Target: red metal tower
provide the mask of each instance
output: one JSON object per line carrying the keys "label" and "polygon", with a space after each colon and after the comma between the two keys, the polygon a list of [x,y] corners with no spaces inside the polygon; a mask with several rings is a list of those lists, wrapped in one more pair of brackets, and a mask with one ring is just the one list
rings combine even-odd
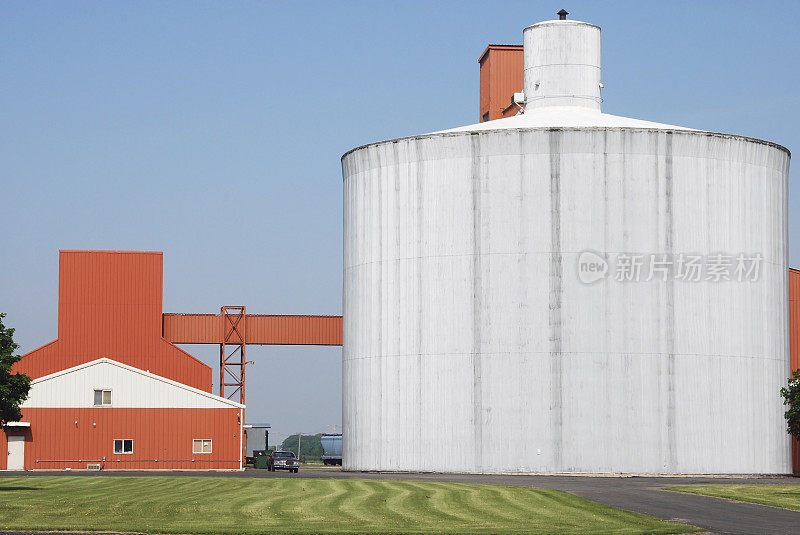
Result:
{"label": "red metal tower", "polygon": [[[246,306],[222,306],[221,311],[223,334],[220,349],[220,396],[235,401],[235,395],[239,395],[238,402],[245,405],[246,354]],[[226,396],[225,387],[234,387]]]}

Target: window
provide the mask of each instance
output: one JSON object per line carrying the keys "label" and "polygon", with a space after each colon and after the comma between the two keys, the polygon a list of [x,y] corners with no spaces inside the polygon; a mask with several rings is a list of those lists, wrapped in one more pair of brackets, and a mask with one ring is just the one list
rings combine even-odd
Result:
{"label": "window", "polygon": [[193,439],[193,453],[204,454],[208,454],[212,453],[212,439]]}
{"label": "window", "polygon": [[114,454],[133,454],[133,439],[114,439]]}
{"label": "window", "polygon": [[112,391],[108,390],[94,389],[94,406],[103,406],[107,405],[110,406],[112,402]]}
{"label": "window", "polygon": [[486,122],[489,121],[489,112],[486,112],[482,117],[482,122]]}

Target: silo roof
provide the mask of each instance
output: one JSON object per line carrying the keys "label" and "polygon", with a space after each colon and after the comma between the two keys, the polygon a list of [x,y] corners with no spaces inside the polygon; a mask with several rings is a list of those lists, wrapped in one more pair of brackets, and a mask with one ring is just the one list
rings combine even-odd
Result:
{"label": "silo roof", "polygon": [[595,110],[573,106],[557,107],[537,108],[515,116],[444,130],[369,143],[349,150],[342,156],[342,160],[349,154],[366,147],[403,140],[417,139],[435,136],[443,136],[507,130],[512,131],[517,130],[578,129],[627,129],[652,131],[659,130],[692,133],[719,137],[745,139],[757,143],[772,146],[791,155],[790,151],[777,143],[735,134],[728,134],[630,118],[608,114]]}
{"label": "silo roof", "polygon": [[699,130],[678,126],[624,117],[603,113],[592,109],[570,106],[556,107],[537,108],[515,116],[439,131],[433,133],[452,133],[491,130],[539,128],[622,128],[655,129],[690,131],[700,132]]}

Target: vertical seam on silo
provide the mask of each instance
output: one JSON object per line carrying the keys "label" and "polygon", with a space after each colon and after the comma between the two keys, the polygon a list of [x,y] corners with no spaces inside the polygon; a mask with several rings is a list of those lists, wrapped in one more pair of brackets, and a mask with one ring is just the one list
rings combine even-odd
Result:
{"label": "vertical seam on silo", "polygon": [[[604,208],[603,249],[604,257],[607,261],[607,251],[612,250],[610,243],[610,230],[609,226],[611,214],[609,207],[609,177],[608,148],[608,129],[603,129],[603,174]],[[603,388],[603,399],[608,400],[612,397],[609,391],[609,385],[613,384],[613,372],[611,362],[605,361],[603,368],[604,372],[602,380]],[[605,335],[609,334],[608,322],[609,318],[613,318],[610,296],[607,287],[605,291],[604,308]],[[606,449],[605,454],[606,470],[613,471],[613,452]],[[610,408],[611,403],[607,401],[604,408],[605,421],[611,421],[612,416]],[[608,336],[603,337],[603,352],[608,346]],[[609,445],[604,445],[607,449]]]}
{"label": "vertical seam on silo", "polygon": [[562,432],[562,409],[563,403],[562,394],[562,355],[561,338],[562,334],[561,315],[562,283],[561,235],[560,220],[560,180],[561,132],[557,130],[550,130],[549,135],[551,226],[551,256],[549,272],[549,316],[551,355],[550,369],[551,375],[551,419],[553,442],[553,466],[556,471],[563,471],[562,460],[563,439]]}
{"label": "vertical seam on silo", "polygon": [[[673,280],[670,276],[667,285],[667,323],[668,377],[667,427],[668,433],[668,455],[667,460],[670,472],[677,472],[676,446],[676,423],[675,362],[674,333],[675,322],[674,305],[674,289]],[[665,224],[666,248],[668,252],[672,254],[673,240],[673,197],[672,193],[673,183],[673,142],[672,133],[668,132],[666,136],[665,163],[665,203],[666,219]]]}
{"label": "vertical seam on silo", "polygon": [[[531,309],[529,302],[530,275],[528,271],[529,262],[527,237],[528,233],[527,225],[525,188],[526,180],[526,133],[519,130],[518,136],[519,170],[519,237],[517,248],[519,286],[520,294],[517,301],[518,315],[515,321],[518,325],[516,329],[517,341],[517,350],[521,352],[522,357],[520,371],[529,370],[527,354],[529,347],[527,336],[528,328],[535,328],[531,318]],[[529,377],[524,373],[520,373],[517,377],[508,378],[514,381],[514,394],[521,397],[520,402],[529,410],[521,411],[525,416],[522,425],[530,428],[536,425],[537,415],[533,413],[532,401],[527,394],[529,386],[535,381],[535,377]],[[514,447],[510,440],[503,440],[504,445],[511,446],[501,454],[504,460],[514,453]],[[527,461],[522,468],[526,471],[531,471],[532,467]],[[505,468],[507,462],[503,461],[500,467]]]}
{"label": "vertical seam on silo", "polygon": [[479,134],[472,133],[471,138],[471,163],[473,234],[473,342],[472,364],[473,372],[473,423],[475,451],[475,470],[479,472],[483,470],[483,438],[482,419],[483,415],[482,392],[482,312],[485,306],[482,300],[481,260],[482,246],[481,238],[482,226],[482,198],[481,139]]}
{"label": "vertical seam on silo", "polygon": [[[620,134],[619,141],[621,159],[620,164],[621,175],[620,180],[621,212],[622,245],[621,252],[628,252],[630,233],[628,227],[629,216],[627,203],[628,197],[629,175],[627,171],[628,157],[632,152],[629,146],[629,137],[628,132],[623,130]],[[621,314],[623,319],[621,323],[621,344],[623,351],[620,358],[621,376],[625,378],[629,377],[631,357],[629,351],[631,346],[629,336],[629,317],[633,311],[626,309]],[[623,423],[620,433],[623,443],[630,443],[631,426],[630,421],[630,411],[623,409],[619,410]],[[620,456],[618,451],[612,457],[612,465],[616,466],[616,460],[622,458],[621,466],[625,464],[624,456]],[[623,399],[627,394],[627,386],[624,381],[620,381]],[[624,299],[628,296],[629,288],[621,287],[620,292]]]}
{"label": "vertical seam on silo", "polygon": [[[422,160],[419,156],[420,141],[415,141],[413,145],[415,150],[416,171],[415,175],[417,203],[416,208],[416,215],[417,247],[416,273],[417,279],[417,320],[416,341],[418,346],[417,363],[417,413],[418,423],[424,434],[423,418],[423,333],[424,317],[423,296],[424,298],[422,273],[424,242],[424,195],[422,179]],[[421,456],[421,451],[411,452],[411,455]],[[419,443],[415,441],[415,446]]]}
{"label": "vertical seam on silo", "polygon": [[376,151],[378,158],[378,167],[379,171],[377,183],[377,200],[376,204],[377,214],[377,269],[378,282],[375,286],[378,292],[377,303],[378,353],[377,365],[378,379],[379,407],[377,451],[378,462],[380,466],[385,463],[384,454],[384,417],[387,406],[385,396],[387,392],[384,382],[384,363],[387,353],[384,349],[384,338],[385,340],[383,305],[385,279],[384,275],[385,259],[383,247],[383,231],[384,227],[383,222],[384,211],[383,206],[383,181],[387,179],[388,170],[385,164],[385,158],[382,158],[384,147],[379,147]]}
{"label": "vertical seam on silo", "polygon": [[[394,218],[391,225],[386,227],[393,230],[394,236],[394,257],[392,261],[393,268],[392,283],[393,291],[392,313],[387,315],[390,319],[389,323],[393,331],[392,335],[393,353],[402,347],[405,352],[406,348],[402,345],[401,324],[398,314],[401,309],[401,298],[398,288],[402,288],[404,284],[401,280],[401,230],[400,219],[401,205],[400,201],[401,191],[401,168],[398,142],[393,145],[394,182],[393,195],[394,206],[391,212]],[[402,421],[401,425],[408,426],[408,417],[402,413],[402,407],[408,407],[407,398],[407,393],[402,384],[402,376],[397,368],[393,377],[398,381],[396,392],[397,399],[393,406],[395,410],[394,418],[398,419],[394,423],[395,430]],[[403,363],[403,370],[407,375],[407,363]],[[391,450],[392,454],[397,451],[396,445]],[[395,456],[399,460],[401,456]]]}
{"label": "vertical seam on silo", "polygon": [[[656,356],[656,366],[658,394],[657,418],[660,425],[657,439],[658,471],[663,472],[668,472],[670,464],[669,455],[669,438],[668,419],[665,413],[668,402],[664,397],[669,390],[664,388],[664,382],[669,380],[665,374],[664,365],[669,359],[670,346],[666,333],[669,320],[663,313],[663,308],[658,306],[656,312],[658,316],[658,352]],[[654,238],[663,253],[672,253],[667,244],[670,240],[666,236],[666,224],[664,229],[660,228],[662,211],[667,211],[666,203],[662,207],[661,182],[661,151],[660,146],[661,136],[657,134],[652,137],[654,145],[653,157],[655,184],[655,192],[654,196],[655,204],[656,230]],[[664,186],[664,196],[666,199],[668,186],[665,171]],[[642,470],[647,470],[645,457],[642,451]],[[645,407],[644,390],[641,390],[641,405]],[[665,167],[666,169],[666,155],[664,155]],[[664,243],[660,240],[664,237]]]}

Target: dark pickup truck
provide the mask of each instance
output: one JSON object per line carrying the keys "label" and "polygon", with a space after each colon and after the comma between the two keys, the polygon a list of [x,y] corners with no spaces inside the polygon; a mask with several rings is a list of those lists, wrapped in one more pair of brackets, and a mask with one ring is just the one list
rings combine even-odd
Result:
{"label": "dark pickup truck", "polygon": [[297,473],[301,462],[296,458],[294,453],[290,451],[274,451],[269,456],[267,460],[267,467],[269,471],[284,470],[289,470],[290,472]]}

